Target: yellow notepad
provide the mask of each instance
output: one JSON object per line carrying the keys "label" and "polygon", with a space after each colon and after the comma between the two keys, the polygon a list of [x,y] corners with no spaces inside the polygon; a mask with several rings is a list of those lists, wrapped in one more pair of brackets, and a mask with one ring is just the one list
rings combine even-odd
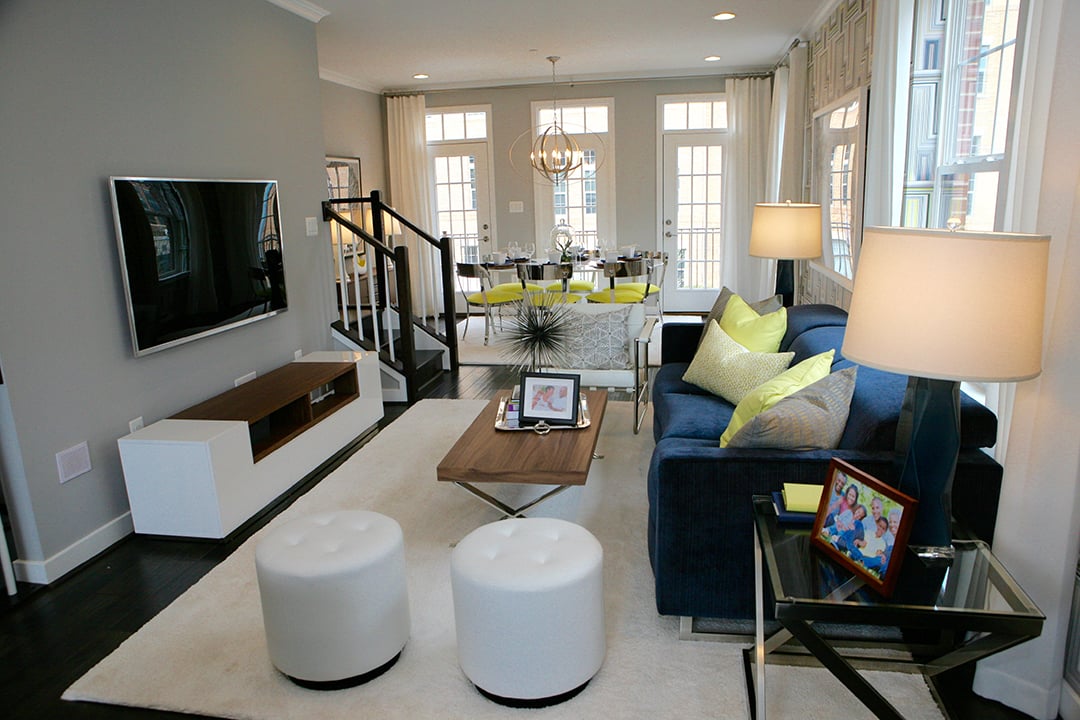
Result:
{"label": "yellow notepad", "polygon": [[818,508],[823,489],[821,485],[793,483],[783,483],[783,495],[785,507],[788,511],[816,513]]}

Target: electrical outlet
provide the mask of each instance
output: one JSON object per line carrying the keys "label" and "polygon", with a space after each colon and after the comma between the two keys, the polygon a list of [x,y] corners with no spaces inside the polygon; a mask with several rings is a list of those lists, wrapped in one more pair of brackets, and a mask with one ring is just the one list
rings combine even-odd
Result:
{"label": "electrical outlet", "polygon": [[133,433],[140,429],[144,427],[144,420],[142,416],[139,416],[129,421],[129,432]]}
{"label": "electrical outlet", "polygon": [[509,213],[524,213],[524,205],[523,201],[509,201]]}
{"label": "electrical outlet", "polygon": [[253,371],[238,378],[234,382],[234,386],[238,387],[239,386],[256,378],[257,374],[255,371]]}
{"label": "electrical outlet", "polygon": [[303,354],[302,349],[297,348],[294,352],[294,360],[299,360],[302,358]]}

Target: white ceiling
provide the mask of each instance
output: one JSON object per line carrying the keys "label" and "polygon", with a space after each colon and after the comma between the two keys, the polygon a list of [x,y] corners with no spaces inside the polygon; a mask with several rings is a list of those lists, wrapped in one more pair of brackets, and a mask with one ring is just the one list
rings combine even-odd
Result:
{"label": "white ceiling", "polygon": [[[546,56],[561,56],[556,68],[560,82],[610,79],[704,75],[771,69],[797,36],[804,38],[822,23],[835,0],[537,0],[319,0],[317,5],[305,0],[269,0],[317,22],[320,77],[371,91],[478,87],[551,81],[551,66]],[[737,13],[736,20],[714,22],[710,16],[724,9]],[[423,71],[431,78],[417,81],[412,76]],[[704,62],[707,55],[719,55],[719,62]]]}

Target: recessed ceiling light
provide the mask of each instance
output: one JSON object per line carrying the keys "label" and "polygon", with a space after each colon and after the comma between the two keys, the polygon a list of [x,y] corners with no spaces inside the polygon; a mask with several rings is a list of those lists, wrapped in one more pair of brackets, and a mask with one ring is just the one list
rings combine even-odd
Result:
{"label": "recessed ceiling light", "polygon": [[705,63],[706,62],[716,62],[721,60],[721,56],[711,55],[704,58]]}
{"label": "recessed ceiling light", "polygon": [[712,19],[719,21],[725,21],[734,19],[736,16],[735,12],[725,11],[724,12],[720,12],[712,16]]}
{"label": "recessed ceiling light", "polygon": [[413,78],[418,80],[429,79],[429,75],[425,73],[418,73],[413,75]]}

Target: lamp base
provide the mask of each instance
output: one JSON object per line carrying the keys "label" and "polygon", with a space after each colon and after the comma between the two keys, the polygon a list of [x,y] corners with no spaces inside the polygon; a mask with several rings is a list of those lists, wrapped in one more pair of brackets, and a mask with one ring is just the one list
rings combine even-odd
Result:
{"label": "lamp base", "polygon": [[959,383],[955,381],[910,377],[902,406],[897,432],[897,459],[903,463],[898,489],[919,501],[908,543],[921,557],[947,559],[953,556],[951,503],[952,483],[960,446]]}

